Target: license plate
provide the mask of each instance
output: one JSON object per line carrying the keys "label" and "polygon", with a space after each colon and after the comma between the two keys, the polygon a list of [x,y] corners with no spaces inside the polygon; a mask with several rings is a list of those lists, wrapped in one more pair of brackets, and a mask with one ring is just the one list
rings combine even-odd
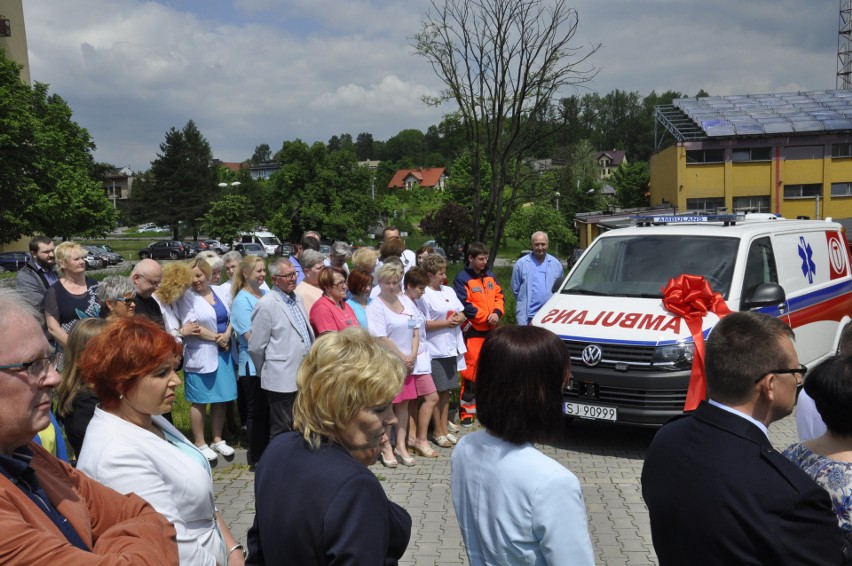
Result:
{"label": "license plate", "polygon": [[613,421],[617,421],[617,408],[594,405],[583,404],[571,402],[564,402],[563,407],[564,414],[571,416],[583,418]]}

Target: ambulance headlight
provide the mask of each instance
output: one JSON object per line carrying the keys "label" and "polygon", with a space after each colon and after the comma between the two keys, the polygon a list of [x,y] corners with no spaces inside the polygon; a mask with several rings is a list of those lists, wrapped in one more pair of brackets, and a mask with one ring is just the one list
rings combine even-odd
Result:
{"label": "ambulance headlight", "polygon": [[694,343],[690,342],[686,343],[682,342],[657,347],[651,362],[655,368],[674,371],[691,369],[694,355]]}

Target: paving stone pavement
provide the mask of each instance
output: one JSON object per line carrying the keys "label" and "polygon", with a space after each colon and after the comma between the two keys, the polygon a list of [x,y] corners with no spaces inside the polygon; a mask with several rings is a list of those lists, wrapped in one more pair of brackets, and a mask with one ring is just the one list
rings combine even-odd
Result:
{"label": "paving stone pavement", "polygon": [[[648,513],[641,496],[640,476],[644,454],[656,430],[584,421],[575,421],[564,427],[559,440],[552,445],[539,447],[544,453],[560,462],[577,475],[582,485],[589,519],[590,534],[597,554],[597,564],[608,566],[637,566],[658,564],[651,541]],[[400,564],[404,566],[468,564],[450,495],[450,449],[438,449],[442,455],[436,459],[418,458],[415,467],[384,468],[378,463],[372,468],[384,487],[390,499],[402,505],[413,517],[412,538]],[[214,487],[217,505],[238,540],[243,541],[254,517],[253,474],[244,463],[244,454],[238,454],[232,465],[214,469]],[[796,441],[795,419],[790,416],[770,426],[770,435],[776,448],[782,449]]]}

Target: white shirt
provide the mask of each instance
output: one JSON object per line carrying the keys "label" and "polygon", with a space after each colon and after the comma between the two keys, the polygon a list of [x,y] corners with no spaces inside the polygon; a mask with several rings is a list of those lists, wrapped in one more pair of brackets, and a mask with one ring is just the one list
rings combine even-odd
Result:
{"label": "white shirt", "polygon": [[[417,301],[417,305],[427,320],[436,321],[446,320],[451,312],[459,313],[464,309],[455,292],[452,288],[442,285],[439,291],[427,286],[422,298]],[[427,349],[432,358],[445,358],[458,356],[466,351],[460,325],[453,328],[444,328],[426,331]]]}

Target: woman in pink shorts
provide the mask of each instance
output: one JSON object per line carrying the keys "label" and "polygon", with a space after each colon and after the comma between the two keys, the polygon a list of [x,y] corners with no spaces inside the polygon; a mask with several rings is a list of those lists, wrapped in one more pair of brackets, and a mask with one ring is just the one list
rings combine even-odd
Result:
{"label": "woman in pink shorts", "polygon": [[[377,272],[380,289],[378,299],[371,302],[366,308],[369,333],[382,339],[404,362],[408,373],[401,391],[393,401],[393,410],[397,418],[395,450],[388,444],[381,449],[380,461],[387,467],[397,467],[399,458],[405,466],[413,466],[415,461],[406,448],[408,414],[408,402],[422,396],[425,404],[430,401],[424,427],[418,426],[418,435],[415,448],[430,448],[426,439],[426,427],[434,406],[437,401],[437,394],[430,373],[430,363],[417,364],[421,341],[422,316],[412,301],[399,291],[403,268],[396,263],[386,262]],[[430,458],[429,453],[424,450],[421,454]]]}

